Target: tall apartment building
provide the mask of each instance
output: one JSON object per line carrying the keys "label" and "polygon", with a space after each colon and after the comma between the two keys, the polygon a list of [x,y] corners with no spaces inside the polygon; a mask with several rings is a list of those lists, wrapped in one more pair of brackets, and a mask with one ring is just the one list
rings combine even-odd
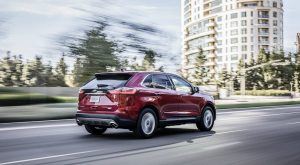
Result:
{"label": "tall apartment building", "polygon": [[185,76],[192,74],[195,68],[194,66],[195,58],[201,46],[208,60],[205,65],[210,71],[210,78],[215,80],[223,69],[227,69],[229,71],[237,70],[239,61],[242,57],[248,63],[252,56],[256,60],[259,52],[262,48],[269,52],[273,51],[277,52],[283,49],[283,4],[282,0],[182,0],[181,4],[183,40],[182,71]]}

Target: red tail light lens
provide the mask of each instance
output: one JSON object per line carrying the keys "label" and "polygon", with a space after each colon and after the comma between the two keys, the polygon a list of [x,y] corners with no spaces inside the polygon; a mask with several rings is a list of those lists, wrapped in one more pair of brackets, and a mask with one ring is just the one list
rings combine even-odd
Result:
{"label": "red tail light lens", "polygon": [[120,88],[118,89],[114,89],[116,90],[109,91],[109,93],[114,94],[122,94],[131,95],[136,94],[137,90],[133,88]]}
{"label": "red tail light lens", "polygon": [[79,101],[84,98],[85,95],[84,90],[80,89],[79,92],[79,99],[78,97]]}

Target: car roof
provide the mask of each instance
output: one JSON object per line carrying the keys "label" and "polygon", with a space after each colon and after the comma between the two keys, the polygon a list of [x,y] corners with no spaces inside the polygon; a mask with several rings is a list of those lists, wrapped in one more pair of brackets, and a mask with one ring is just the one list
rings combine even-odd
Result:
{"label": "car roof", "polygon": [[119,71],[117,72],[107,72],[97,73],[94,75],[109,74],[132,74],[143,73],[147,74],[158,73],[163,73],[165,72],[153,71],[125,71],[121,72],[123,71]]}
{"label": "car roof", "polygon": [[103,75],[112,74],[129,74],[133,75],[138,74],[163,74],[177,76],[182,77],[176,74],[163,72],[157,71],[125,71],[121,72],[123,71],[119,71],[117,72],[110,72],[96,73],[95,76]]}

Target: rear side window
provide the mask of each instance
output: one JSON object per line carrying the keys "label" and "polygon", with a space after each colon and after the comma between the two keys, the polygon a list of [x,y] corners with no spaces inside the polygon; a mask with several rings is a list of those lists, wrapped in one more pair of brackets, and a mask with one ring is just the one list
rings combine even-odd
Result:
{"label": "rear side window", "polygon": [[101,88],[108,89],[114,89],[125,86],[125,85],[129,79],[130,79],[132,75],[128,74],[100,74],[95,76],[97,78],[95,78],[82,87],[82,89],[97,89]]}
{"label": "rear side window", "polygon": [[150,75],[144,80],[143,84],[144,86],[149,88],[164,89],[172,89],[172,85],[170,81],[166,75],[158,74],[153,74],[155,75]]}

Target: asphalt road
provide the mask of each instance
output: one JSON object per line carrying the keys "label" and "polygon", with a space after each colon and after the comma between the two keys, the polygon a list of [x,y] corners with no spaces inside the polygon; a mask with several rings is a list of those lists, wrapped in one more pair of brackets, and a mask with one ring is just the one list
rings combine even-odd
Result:
{"label": "asphalt road", "polygon": [[110,130],[102,136],[93,136],[86,133],[83,127],[76,126],[73,120],[15,123],[5,124],[0,124],[0,165],[11,164],[49,164],[53,165],[62,164],[99,164],[103,165],[124,164],[149,165],[164,164],[177,165],[188,164],[233,165],[237,164],[248,165],[257,165],[261,164],[265,165],[300,164],[300,106],[285,106],[280,107],[272,107],[256,109],[230,110],[226,110],[219,111],[216,123],[212,132],[198,132],[195,125],[183,125],[159,130],[156,136],[152,139],[137,139],[130,131],[124,130]]}

